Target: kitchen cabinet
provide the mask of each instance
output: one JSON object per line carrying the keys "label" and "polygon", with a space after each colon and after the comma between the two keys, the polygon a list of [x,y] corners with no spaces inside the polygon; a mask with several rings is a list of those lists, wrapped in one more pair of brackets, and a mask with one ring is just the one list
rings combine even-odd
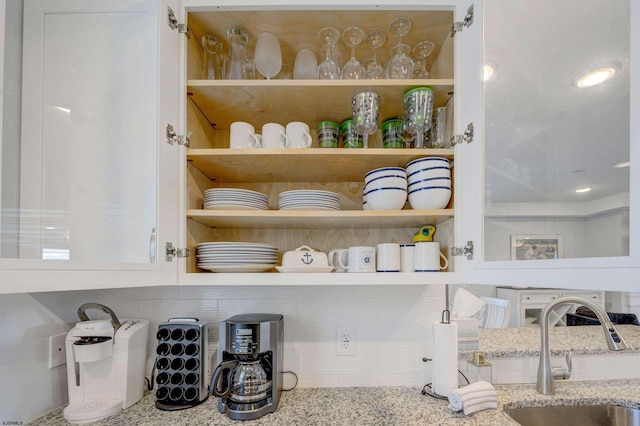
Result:
{"label": "kitchen cabinet", "polygon": [[[405,39],[411,45],[425,38],[439,41],[429,65],[434,78],[426,80],[200,80],[202,50],[198,42],[203,35],[210,34],[222,40],[228,28],[236,26],[246,29],[251,41],[266,30],[279,36],[283,54],[283,62],[292,64],[297,51],[302,48],[320,49],[322,43],[316,38],[320,29],[329,25],[341,29],[358,23],[366,29],[385,28],[394,16],[406,15],[405,11],[390,10],[382,12],[374,9],[333,11],[329,10],[251,11],[190,10],[187,6],[187,21],[193,36],[185,41],[187,53],[187,132],[191,133],[190,146],[186,151],[188,193],[186,215],[187,248],[194,254],[198,243],[205,241],[247,241],[274,244],[282,253],[304,244],[326,252],[335,248],[391,242],[408,243],[421,226],[452,221],[455,215],[455,196],[445,209],[423,211],[407,208],[395,211],[363,211],[361,206],[364,173],[379,167],[404,166],[412,160],[427,156],[445,157],[455,161],[454,149],[383,149],[380,132],[370,137],[369,149],[319,148],[315,136],[312,148],[299,150],[283,149],[229,150],[229,126],[234,121],[248,121],[257,129],[269,122],[303,121],[313,128],[321,120],[342,121],[351,117],[351,97],[361,90],[373,90],[381,96],[380,122],[402,114],[402,95],[410,88],[427,85],[435,90],[435,107],[447,105],[454,91],[453,64],[454,60],[453,39],[449,35],[454,16],[452,10],[415,10],[412,29]],[[454,271],[442,273],[410,274],[287,274],[269,273],[260,275],[260,281],[272,284],[350,284],[443,283],[453,279]],[[223,210],[206,210],[202,208],[204,190],[214,187],[232,187],[255,190],[270,195],[270,211]],[[293,189],[320,189],[338,192],[341,196],[341,211],[278,211],[278,193]],[[180,278],[184,283],[223,284],[229,282],[228,274],[213,274],[197,269],[195,255],[183,260],[185,273]],[[234,284],[255,284],[256,274],[234,274]],[[366,47],[355,49],[364,59]],[[386,47],[396,43],[390,35]]]}
{"label": "kitchen cabinet", "polygon": [[[158,117],[153,122],[156,151],[145,154],[157,162],[154,193],[156,227],[145,244],[150,253],[149,262],[112,262],[105,259],[54,262],[37,259],[3,258],[1,263],[3,282],[13,282],[0,291],[7,292],[169,284],[200,285],[250,285],[258,282],[271,285],[437,284],[454,283],[513,284],[558,287],[628,289],[634,287],[631,277],[638,269],[638,227],[631,214],[628,256],[600,259],[566,259],[529,262],[485,261],[483,242],[484,198],[484,157],[483,86],[480,70],[483,64],[483,1],[383,1],[373,6],[346,5],[341,2],[291,2],[252,3],[164,0],[136,2],[128,6],[115,2],[116,7],[141,8],[157,17],[151,26],[158,39],[143,48],[156,51]],[[350,25],[385,28],[391,17],[402,14],[412,17],[414,29],[402,40],[413,44],[429,36],[437,45],[437,51],[429,58],[432,80],[335,81],[303,80],[200,80],[201,48],[198,38],[211,31],[223,40],[226,29],[233,25],[245,26],[254,40],[261,31],[271,31],[280,38],[286,64],[292,65],[296,50],[306,46],[318,52],[321,44],[316,35],[321,24],[343,29]],[[342,120],[350,116],[350,96],[361,90],[375,90],[382,95],[381,121],[401,113],[402,94],[409,88],[425,85],[435,88],[435,106],[454,106],[454,131],[460,142],[450,149],[383,150],[379,132],[371,137],[369,150],[320,149],[317,145],[305,150],[229,150],[229,129],[232,121],[249,121],[258,129],[267,122],[305,121],[313,128],[320,119]],[[421,225],[437,224],[436,238],[450,258],[450,270],[441,273],[351,274],[210,273],[197,269],[195,247],[202,241],[250,241],[274,244],[283,252],[305,244],[322,250],[391,241],[408,242]],[[381,166],[404,166],[409,160],[426,156],[444,156],[454,161],[454,195],[448,207],[441,210],[361,211],[362,177],[366,171]],[[201,209],[204,190],[214,187],[246,188],[269,194],[274,209],[279,192],[292,189],[325,189],[341,193],[341,212],[245,211],[213,211]],[[638,30],[631,28],[631,65],[637,62]],[[631,85],[631,114],[638,114],[638,89]],[[638,185],[630,185],[630,209],[637,209]],[[67,2],[61,4],[100,8],[100,2]],[[379,53],[384,61],[384,52],[398,41],[391,36]],[[631,125],[630,141],[638,141],[640,131]],[[362,61],[369,52],[361,45],[355,51]],[[632,142],[630,156],[633,161],[639,155]],[[456,22],[460,29],[452,38],[449,31]],[[473,246],[473,254],[452,256]],[[631,17],[638,17],[638,7],[632,4]],[[630,183],[638,181],[632,167]],[[189,39],[182,31],[188,27],[192,31]],[[464,20],[473,9],[473,19]],[[173,12],[171,19],[166,13],[169,7]]]}
{"label": "kitchen cabinet", "polygon": [[[177,198],[175,151],[168,144],[157,144],[157,122],[165,122],[177,105],[164,100],[171,90],[158,93],[158,86],[165,82],[171,67],[159,67],[172,44],[163,42],[163,50],[158,50],[159,43],[171,30],[158,23],[159,4],[153,0],[118,0],[111,2],[77,0],[53,1],[27,0],[18,2],[2,2],[6,47],[4,53],[3,80],[6,84],[3,92],[1,233],[1,293],[176,284],[177,268],[159,258],[158,240],[177,237],[177,211],[166,206]],[[180,46],[176,40],[174,56]]]}

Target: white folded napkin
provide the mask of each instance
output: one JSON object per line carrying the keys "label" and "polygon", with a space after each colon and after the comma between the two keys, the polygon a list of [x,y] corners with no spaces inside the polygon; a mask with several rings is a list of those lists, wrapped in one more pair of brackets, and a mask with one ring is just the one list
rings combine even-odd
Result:
{"label": "white folded napkin", "polygon": [[492,408],[497,408],[497,394],[494,387],[489,383],[485,381],[479,381],[472,384],[453,391],[448,398],[450,403],[448,408],[453,411],[458,411],[463,410],[464,414],[468,415],[481,410]]}

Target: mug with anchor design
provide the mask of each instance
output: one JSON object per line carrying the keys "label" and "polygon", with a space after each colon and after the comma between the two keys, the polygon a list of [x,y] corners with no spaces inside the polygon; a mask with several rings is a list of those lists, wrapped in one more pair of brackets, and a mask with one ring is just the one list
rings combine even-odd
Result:
{"label": "mug with anchor design", "polygon": [[328,260],[327,255],[323,252],[314,250],[304,244],[303,246],[299,247],[292,251],[285,252],[282,259],[282,266],[291,267],[324,267],[328,266]]}

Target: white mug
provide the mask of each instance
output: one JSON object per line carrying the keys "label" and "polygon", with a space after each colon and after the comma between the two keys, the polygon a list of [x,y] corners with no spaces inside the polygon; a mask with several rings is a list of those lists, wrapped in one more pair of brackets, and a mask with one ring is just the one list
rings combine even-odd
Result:
{"label": "white mug", "polygon": [[[440,251],[440,247],[439,242],[419,242],[415,244],[414,253],[414,268],[415,272],[435,272],[449,268],[448,267],[448,260]],[[444,264],[445,265],[441,265],[441,258]]]}
{"label": "white mug", "polygon": [[289,148],[307,148],[311,147],[312,143],[312,138],[310,134],[310,130],[308,125],[303,122],[289,122],[286,127],[286,134],[291,140]]}
{"label": "white mug", "polygon": [[375,260],[376,251],[375,247],[363,246],[354,246],[346,250],[347,254],[347,264],[344,263],[342,254],[338,258],[338,262],[341,267],[347,270],[347,272],[376,272],[376,258]]}
{"label": "white mug", "polygon": [[383,243],[377,244],[376,251],[376,270],[379,272],[399,272],[401,267],[400,256],[400,244],[396,243]]}
{"label": "white mug", "polygon": [[[346,268],[342,267],[339,258],[346,259],[348,253],[348,249],[331,249],[328,254],[328,260],[329,266],[334,267],[334,272],[346,272]],[[343,259],[342,264],[344,264],[348,261]]]}
{"label": "white mug", "polygon": [[277,123],[265,123],[262,128],[262,147],[267,149],[276,148],[288,148],[290,144],[290,138],[286,135],[285,131],[285,127]]}
{"label": "white mug", "polygon": [[237,149],[260,148],[261,146],[259,135],[256,135],[254,126],[245,122],[233,122],[230,127],[230,148]]}
{"label": "white mug", "polygon": [[400,272],[414,272],[415,268],[414,267],[414,258],[415,244],[400,244]]}

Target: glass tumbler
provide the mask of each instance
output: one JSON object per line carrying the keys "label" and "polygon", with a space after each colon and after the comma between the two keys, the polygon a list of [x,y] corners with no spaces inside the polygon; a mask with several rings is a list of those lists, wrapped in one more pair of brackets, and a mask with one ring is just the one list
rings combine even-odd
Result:
{"label": "glass tumbler", "polygon": [[219,58],[223,45],[221,41],[212,35],[206,35],[202,37],[203,56],[202,79],[221,79],[221,73],[219,67]]}

